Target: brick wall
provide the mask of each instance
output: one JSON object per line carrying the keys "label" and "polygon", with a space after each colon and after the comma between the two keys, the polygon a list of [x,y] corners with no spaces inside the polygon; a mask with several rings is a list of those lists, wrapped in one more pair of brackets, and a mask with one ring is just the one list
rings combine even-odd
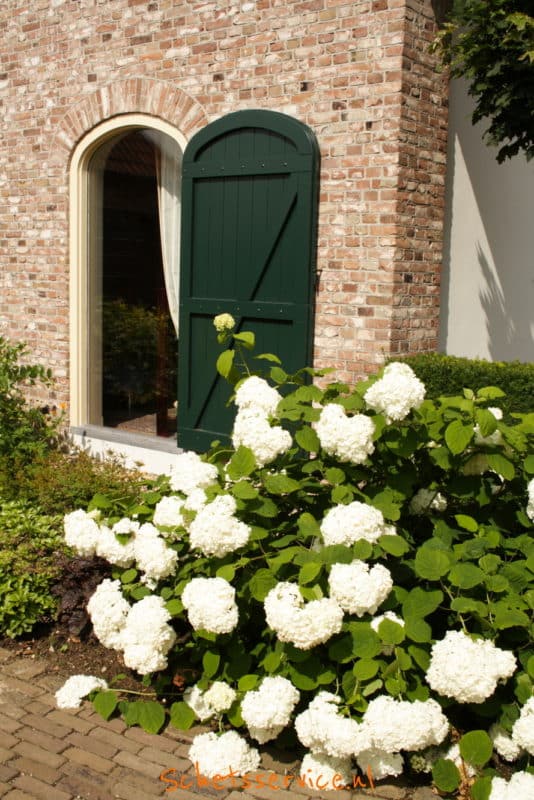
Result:
{"label": "brick wall", "polygon": [[317,366],[334,365],[341,379],[351,380],[379,364],[385,354],[435,348],[437,336],[447,116],[444,79],[437,75],[428,47],[435,30],[431,0],[260,0],[240,3],[160,0],[2,0],[0,24],[0,334],[28,341],[35,358],[52,367],[58,379],[57,401],[68,401],[68,167],[73,148],[88,129],[114,114],[138,111],[159,116],[177,126],[188,139],[206,123],[228,112],[253,107],[271,108],[299,118],[316,132],[322,155],[315,346]]}

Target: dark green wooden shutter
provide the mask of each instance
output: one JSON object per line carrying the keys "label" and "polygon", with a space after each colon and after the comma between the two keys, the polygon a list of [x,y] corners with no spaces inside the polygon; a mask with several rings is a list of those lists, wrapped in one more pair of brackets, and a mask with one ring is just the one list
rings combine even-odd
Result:
{"label": "dark green wooden shutter", "polygon": [[192,139],[184,153],[182,193],[182,232],[180,298],[178,416],[178,445],[188,449],[205,450],[213,440],[230,433],[234,413],[224,406],[231,392],[227,384],[215,374],[215,361],[220,351],[212,322],[214,315],[225,312],[232,314],[241,329],[255,331],[258,352],[273,352],[280,356],[289,372],[311,363],[319,153],[314,133],[306,126],[285,114],[263,110],[235,112],[207,126]]}

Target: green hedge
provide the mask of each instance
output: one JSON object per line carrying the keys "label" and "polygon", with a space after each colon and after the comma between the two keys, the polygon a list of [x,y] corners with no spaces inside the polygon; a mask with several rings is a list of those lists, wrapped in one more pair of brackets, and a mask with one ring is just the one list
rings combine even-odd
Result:
{"label": "green hedge", "polygon": [[484,360],[464,358],[437,353],[424,353],[399,359],[393,358],[389,360],[401,360],[410,365],[417,375],[426,385],[426,397],[434,399],[442,395],[460,395],[465,386],[476,391],[485,386],[496,386],[506,393],[506,397],[499,400],[498,404],[506,413],[527,413],[532,410],[534,394],[534,363],[512,362],[491,362]]}

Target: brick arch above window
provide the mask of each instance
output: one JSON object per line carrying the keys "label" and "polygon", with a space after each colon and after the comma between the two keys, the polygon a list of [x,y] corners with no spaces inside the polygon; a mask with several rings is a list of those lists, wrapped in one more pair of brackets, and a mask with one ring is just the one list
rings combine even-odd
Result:
{"label": "brick arch above window", "polygon": [[180,130],[188,140],[209,122],[208,118],[202,106],[193,98],[171,83],[144,77],[133,77],[127,79],[115,81],[99,88],[70,107],[59,123],[51,142],[52,158],[57,158],[66,153],[68,160],[79,141],[92,129],[107,119],[125,114],[140,113],[163,119]]}

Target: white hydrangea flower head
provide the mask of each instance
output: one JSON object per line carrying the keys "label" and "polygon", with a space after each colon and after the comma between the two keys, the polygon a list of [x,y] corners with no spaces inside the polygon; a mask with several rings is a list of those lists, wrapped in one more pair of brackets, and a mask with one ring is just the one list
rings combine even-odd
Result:
{"label": "white hydrangea flower head", "polygon": [[278,391],[267,383],[267,381],[257,376],[250,376],[243,381],[236,390],[234,404],[240,409],[251,409],[260,413],[266,417],[275,415],[279,403],[282,398]]}
{"label": "white hydrangea flower head", "polygon": [[184,503],[184,508],[190,511],[198,512],[206,505],[207,501],[207,497],[206,493],[203,488],[199,488],[194,490],[189,494]]}
{"label": "white hydrangea flower head", "polygon": [[164,598],[154,595],[150,595],[143,598],[132,606],[128,614],[121,638],[123,647],[124,664],[143,675],[164,669],[167,665],[167,655],[176,640],[176,634],[173,628],[168,624],[171,617],[165,606]]}
{"label": "white hydrangea flower head", "polygon": [[133,539],[130,539],[127,543],[123,544],[118,540],[115,534],[115,526],[111,529],[104,525],[99,528],[99,536],[96,545],[96,555],[106,560],[110,563],[124,568],[132,565],[135,559]]}
{"label": "white hydrangea flower head", "polygon": [[234,516],[237,506],[234,497],[230,495],[218,495],[212,502],[203,506],[197,514],[190,526],[190,544],[193,549],[199,549],[204,555],[222,557],[244,546],[249,540],[251,528]]}
{"label": "white hydrangea flower head", "polygon": [[339,790],[347,786],[350,787],[352,783],[351,758],[334,758],[325,754],[309,753],[304,756],[301,765],[300,772],[300,776],[307,781],[308,785],[321,791]]}
{"label": "white hydrangea flower head", "polygon": [[325,642],[341,630],[343,619],[343,611],[335,600],[330,598],[324,598],[305,603],[297,585],[287,582],[280,582],[269,592],[264,601],[267,624],[276,632],[280,641],[292,643],[297,648],[306,650]]}
{"label": "white hydrangea flower head", "polygon": [[328,692],[321,691],[317,694],[306,710],[297,716],[295,720],[295,727],[299,740],[314,753],[324,754],[337,758],[348,758],[369,748],[371,742],[368,731],[366,726],[340,714],[338,708],[340,698]]}
{"label": "white hydrangea flower head", "polygon": [[388,695],[382,695],[371,700],[363,718],[363,723],[370,733],[373,748],[380,749],[390,753],[395,753],[401,750],[416,751],[441,743],[449,732],[449,723],[438,702],[432,699],[412,702],[397,700]]}
{"label": "white hydrangea flower head", "polygon": [[388,620],[397,624],[403,627],[405,626],[404,620],[392,611],[387,611],[382,614],[375,616],[370,622],[371,627],[374,631],[378,632],[379,627],[382,621]]}
{"label": "white hydrangea flower head", "polygon": [[65,515],[64,522],[65,541],[67,545],[75,549],[78,554],[85,557],[90,557],[95,555],[100,533],[98,524],[93,517],[81,509],[77,510]]}
{"label": "white hydrangea flower head", "polygon": [[402,420],[414,409],[419,408],[425,397],[425,386],[416,376],[412,369],[406,363],[394,362],[387,365],[383,373],[383,377],[375,382],[365,393],[364,399],[369,407],[384,415],[388,423]]}
{"label": "white hydrangea flower head", "polygon": [[241,445],[250,449],[253,453],[258,466],[262,467],[272,462],[280,455],[286,452],[291,446],[292,442],[291,435],[280,426],[271,426],[265,414],[252,408],[243,408],[238,411],[235,420],[232,435],[232,443],[236,449]]}
{"label": "white hydrangea flower head", "polygon": [[204,694],[204,699],[208,706],[212,708],[217,715],[230,709],[237,697],[236,691],[226,683],[222,681],[215,681]]}
{"label": "white hydrangea flower head", "polygon": [[[496,430],[491,434],[485,437],[481,434],[479,425],[477,423],[474,427],[475,436],[474,439],[475,444],[480,445],[499,445],[502,441],[502,435],[500,431]],[[497,407],[491,407],[487,409],[499,422],[503,417],[503,410]]]}
{"label": "white hydrangea flower head", "polygon": [[123,518],[112,526],[112,530],[115,534],[120,535],[128,535],[132,537],[138,532],[140,525],[139,521],[128,518]]}
{"label": "white hydrangea flower head", "polygon": [[213,578],[193,578],[185,587],[182,594],[182,602],[188,613],[189,622],[195,630],[201,629],[220,634],[231,632],[236,626],[238,622],[238,608],[235,602],[235,590],[227,581],[220,577]]}
{"label": "white hydrangea flower head", "polygon": [[191,687],[187,687],[183,694],[183,699],[194,712],[196,717],[202,722],[204,722],[212,718],[215,714],[214,710],[209,705],[206,701],[204,691],[200,689],[197,684]]}
{"label": "white hydrangea flower head", "polygon": [[496,723],[490,727],[488,732],[493,744],[494,748],[500,757],[507,761],[512,762],[518,759],[521,755],[523,751],[522,747],[511,737],[503,727]]}
{"label": "white hydrangea flower head", "polygon": [[159,581],[175,573],[178,558],[178,554],[172,548],[168,547],[157,528],[150,523],[145,523],[140,528],[133,542],[134,553],[138,568],[144,573],[142,578],[143,582],[149,582],[153,585]]}
{"label": "white hydrangea flower head", "polygon": [[201,690],[197,685],[188,688],[184,691],[183,696],[184,701],[191,707],[198,719],[202,722],[226,711],[231,707],[237,696],[237,692],[224,682],[220,681],[215,681],[209,689],[205,691]]}
{"label": "white hydrangea flower head", "polygon": [[315,426],[322,448],[329,454],[335,456],[341,461],[356,464],[362,464],[374,451],[373,435],[375,428],[373,421],[364,414],[356,414],[351,417],[347,416],[345,409],[340,404],[328,404],[322,409],[320,417]]}
{"label": "white hydrangea flower head", "polygon": [[402,756],[398,753],[390,753],[379,748],[374,748],[361,752],[356,757],[357,764],[362,771],[372,775],[374,780],[381,780],[387,777],[396,777],[402,774],[404,765]]}
{"label": "white hydrangea flower head", "polygon": [[331,596],[345,612],[361,617],[366,613],[374,614],[377,609],[388,596],[393,586],[393,582],[390,571],[380,563],[371,567],[362,560],[354,560],[350,564],[336,563],[331,566],[328,582]]}
{"label": "white hydrangea flower head", "polygon": [[107,682],[103,679],[88,675],[74,675],[69,678],[55,694],[56,704],[59,709],[66,709],[79,708],[83,699],[94,690],[99,689],[107,690],[108,686]]}
{"label": "white hydrangea flower head", "polygon": [[499,680],[508,679],[516,669],[517,663],[513,653],[496,647],[492,641],[483,639],[475,640],[462,631],[449,631],[444,638],[433,645],[430,664],[425,678],[433,690],[444,696],[453,698],[462,703],[480,703],[492,695]]}
{"label": "white hydrangea flower head", "polygon": [[514,724],[512,731],[512,738],[515,743],[522,748],[527,751],[530,755],[534,755],[534,697],[531,697],[521,708],[520,716]]}
{"label": "white hydrangea flower head", "polygon": [[528,497],[528,501],[526,511],[527,515],[530,520],[534,522],[534,478],[530,480],[530,481],[527,487]]}
{"label": "white hydrangea flower head", "polygon": [[430,489],[422,488],[413,497],[409,505],[409,510],[411,514],[418,515],[424,514],[431,510],[442,512],[446,510],[447,506],[447,500],[440,492]]}
{"label": "white hydrangea flower head", "polygon": [[194,491],[199,488],[204,489],[216,483],[218,476],[218,472],[217,467],[212,464],[202,461],[198,454],[192,451],[187,451],[177,455],[170,476],[170,485],[173,491],[178,491],[188,496]]}
{"label": "white hydrangea flower head", "polygon": [[[158,527],[171,528],[184,527],[184,520],[181,513],[184,506],[184,500],[174,495],[163,496],[154,509],[153,524]],[[162,531],[162,535],[171,539],[177,539],[181,538],[179,533],[166,531]]]}
{"label": "white hydrangea flower head", "polygon": [[513,774],[508,782],[504,779],[496,776],[492,778],[490,795],[488,800],[531,800],[534,796],[534,775],[524,771],[520,771]]}
{"label": "white hydrangea flower head", "polygon": [[321,523],[320,528],[325,545],[340,544],[350,546],[362,538],[374,544],[382,535],[396,532],[394,527],[387,525],[381,512],[377,509],[365,503],[354,501],[346,505],[337,505],[330,509],[325,515]]}
{"label": "white hydrangea flower head", "polygon": [[261,744],[274,738],[289,724],[293,710],[300,698],[300,693],[289,680],[281,676],[265,677],[257,690],[247,692],[244,696],[241,703],[241,715],[249,730],[250,735]]}
{"label": "white hydrangea flower head", "polygon": [[198,735],[194,738],[188,754],[190,759],[197,767],[199,773],[209,778],[219,775],[227,775],[230,768],[235,775],[243,775],[258,769],[260,762],[260,754],[255,748],[251,748],[247,743],[236,731],[231,730],[219,735],[211,732]]}
{"label": "white hydrangea flower head", "polygon": [[221,332],[228,331],[232,330],[235,326],[235,320],[231,314],[227,313],[222,313],[215,316],[213,320],[213,324],[217,332]]}
{"label": "white hydrangea flower head", "polygon": [[106,647],[116,650],[122,650],[122,632],[131,607],[122,594],[120,580],[103,579],[91,597],[87,605],[87,609],[93,625],[94,632],[99,641]]}

